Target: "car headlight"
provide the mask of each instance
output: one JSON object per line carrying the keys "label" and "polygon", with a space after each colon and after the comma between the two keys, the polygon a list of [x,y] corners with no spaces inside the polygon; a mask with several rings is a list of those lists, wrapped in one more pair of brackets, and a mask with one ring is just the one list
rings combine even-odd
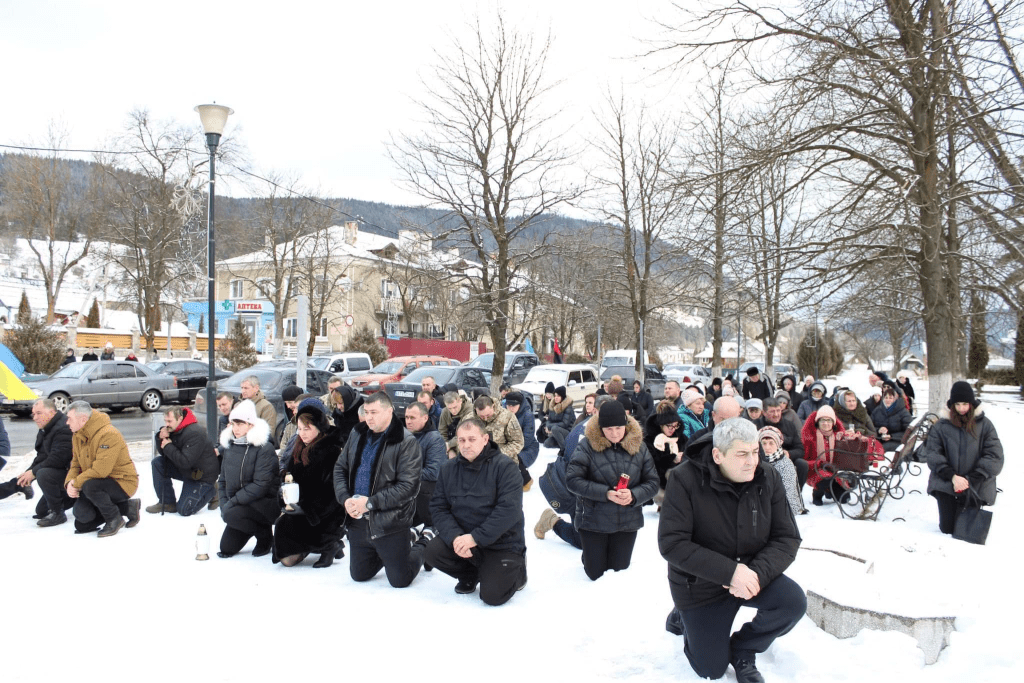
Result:
{"label": "car headlight", "polygon": [[43,397],[43,393],[41,391],[34,389],[32,389],[32,390],[36,397],[41,398]]}

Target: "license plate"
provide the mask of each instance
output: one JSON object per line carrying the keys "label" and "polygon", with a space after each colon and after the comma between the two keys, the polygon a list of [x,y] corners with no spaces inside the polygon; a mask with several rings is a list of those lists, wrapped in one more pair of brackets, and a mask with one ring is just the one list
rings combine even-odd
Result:
{"label": "license plate", "polygon": [[415,392],[407,391],[396,391],[395,393],[396,397],[411,398],[415,396]]}

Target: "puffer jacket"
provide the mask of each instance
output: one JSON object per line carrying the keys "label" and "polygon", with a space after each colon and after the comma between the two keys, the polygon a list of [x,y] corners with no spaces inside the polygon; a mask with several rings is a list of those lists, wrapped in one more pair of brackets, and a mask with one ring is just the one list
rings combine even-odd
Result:
{"label": "puffer jacket", "polygon": [[711,419],[712,413],[711,408],[706,406],[701,416],[696,414],[687,407],[682,405],[676,410],[682,422],[680,430],[684,441],[691,438],[695,433],[712,425]]}
{"label": "puffer jacket", "polygon": [[218,489],[221,515],[236,505],[250,505],[265,501],[272,501],[276,504],[280,487],[279,462],[270,438],[270,429],[266,421],[258,418],[244,438],[236,440],[230,426],[220,434],[221,458],[221,475],[218,481]]}
{"label": "puffer jacket", "polygon": [[514,462],[519,463],[519,454],[522,450],[525,443],[525,437],[514,414],[499,405],[495,405],[493,414],[489,420],[484,420],[491,442],[495,444],[503,454],[513,459]]}
{"label": "puffer jacket", "polygon": [[177,429],[170,434],[170,444],[161,448],[159,433],[155,436],[157,450],[173,464],[183,475],[204,483],[215,485],[220,471],[220,463],[205,429],[198,424],[194,415],[190,409],[183,408],[184,416]]}
{"label": "puffer jacket", "polygon": [[423,430],[412,433],[418,443],[423,455],[423,460],[421,476],[421,481],[433,482],[437,480],[441,465],[447,460],[447,450],[445,441],[429,419]]}
{"label": "puffer jacket", "polygon": [[1001,472],[1004,461],[1003,449],[994,425],[983,413],[980,407],[975,410],[976,428],[973,436],[955,425],[945,416],[930,431],[924,447],[924,456],[931,471],[927,487],[928,493],[937,492],[955,495],[952,483],[953,474],[967,478],[970,486],[985,505],[994,505],[996,498],[996,476]]}
{"label": "puffer jacket", "polygon": [[472,402],[463,396],[461,409],[457,415],[452,415],[451,411],[446,407],[442,412],[438,425],[438,430],[441,435],[446,441],[448,450],[458,450],[456,431],[459,422],[463,419],[475,416]]}
{"label": "puffer jacket", "polygon": [[[643,441],[642,428],[631,416],[627,422],[624,439],[615,445],[606,439],[596,419],[589,420],[584,431],[585,437],[574,451],[566,471],[566,486],[577,497],[575,523],[578,530],[605,533],[637,531],[644,525],[642,506],[653,498],[659,491],[659,479],[653,460]],[[607,498],[608,491],[615,489],[621,474],[629,475],[629,487],[634,501],[626,507],[612,502]]]}
{"label": "puffer jacket", "polygon": [[58,411],[55,415],[37,434],[35,442],[36,455],[29,468],[37,478],[40,470],[52,468],[67,472],[70,467],[73,451],[72,447],[73,435],[68,426],[66,415]]}
{"label": "puffer jacket", "polygon": [[310,446],[305,454],[309,464],[303,464],[301,457],[292,459],[281,475],[282,481],[287,474],[293,475],[293,481],[299,485],[299,499],[298,504],[311,526],[317,526],[323,522],[339,524],[344,520],[345,511],[334,495],[333,475],[335,466],[343,446],[341,430],[336,426],[331,426]]}
{"label": "puffer jacket", "polygon": [[[407,533],[412,524],[416,506],[416,498],[419,492],[423,457],[418,443],[413,435],[407,431],[399,419],[393,415],[391,423],[383,433],[383,441],[374,462],[371,477],[371,491],[367,501],[367,512],[365,516],[368,521],[371,540],[400,531]],[[355,479],[361,461],[369,430],[367,423],[360,423],[352,431],[342,453],[339,457],[334,472],[334,483],[336,499],[343,505],[351,497],[355,487]]]}
{"label": "puffer jacket", "polygon": [[573,399],[567,397],[560,402],[556,404],[552,402],[548,411],[546,423],[548,429],[558,426],[568,431],[572,429],[576,419]]}
{"label": "puffer jacket", "polygon": [[675,470],[669,480],[661,511],[658,535],[659,549],[669,566],[669,583],[675,606],[681,610],[699,607],[724,599],[729,595],[728,587],[738,563],[743,563],[756,573],[762,589],[786,570],[795,558],[801,539],[780,475],[771,465],[761,461],[751,482],[737,486],[725,479],[712,457],[713,435],[710,431],[687,448],[687,457]]}
{"label": "puffer jacket", "polygon": [[519,459],[526,467],[530,467],[536,462],[539,452],[539,444],[535,435],[536,428],[535,419],[530,406],[525,400],[520,406],[515,415],[524,439],[524,445],[519,454]]}
{"label": "puffer jacket", "polygon": [[878,436],[886,451],[896,451],[906,431],[913,419],[904,402],[898,399],[888,409],[882,401],[872,412],[871,419],[877,431],[884,426],[891,437],[887,440],[881,440],[881,435]]}
{"label": "puffer jacket", "polygon": [[73,454],[71,464],[65,479],[65,486],[71,481],[78,490],[89,480],[107,478],[115,480],[121,488],[128,496],[132,496],[138,489],[138,474],[134,464],[130,457],[127,445],[121,433],[111,424],[109,416],[94,409],[87,422],[72,438]]}
{"label": "puffer jacket", "polygon": [[525,553],[525,534],[522,501],[522,481],[518,466],[502,454],[494,444],[488,443],[480,454],[471,462],[461,455],[446,461],[442,466],[430,504],[432,520],[440,538],[450,545],[459,536],[469,532],[479,547],[491,550],[520,553]]}

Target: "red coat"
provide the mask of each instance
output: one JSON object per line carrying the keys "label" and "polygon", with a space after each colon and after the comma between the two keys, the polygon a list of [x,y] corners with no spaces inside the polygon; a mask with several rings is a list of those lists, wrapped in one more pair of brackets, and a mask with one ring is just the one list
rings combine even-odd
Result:
{"label": "red coat", "polygon": [[[817,429],[816,425],[817,411],[811,413],[805,422],[801,431],[801,439],[804,445],[805,455],[809,468],[807,484],[813,488],[822,480],[831,476],[822,466],[831,461],[831,456],[819,462],[817,448]],[[832,432],[838,437],[845,430],[845,426],[837,419]]]}

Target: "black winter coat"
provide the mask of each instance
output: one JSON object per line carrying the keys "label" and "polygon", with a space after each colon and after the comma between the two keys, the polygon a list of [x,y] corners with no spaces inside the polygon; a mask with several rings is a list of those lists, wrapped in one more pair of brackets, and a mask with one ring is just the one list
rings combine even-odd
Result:
{"label": "black winter coat", "polygon": [[436,482],[441,465],[447,460],[447,447],[445,441],[429,419],[423,430],[413,433],[423,454],[421,481]]}
{"label": "black winter coat", "polygon": [[757,398],[763,400],[774,395],[772,388],[763,375],[760,380],[754,382],[749,379],[743,379],[742,388],[741,393],[745,401],[751,398]]}
{"label": "black winter coat", "polygon": [[930,431],[923,450],[925,458],[931,471],[927,487],[928,493],[940,492],[956,496],[952,484],[953,474],[968,478],[970,486],[986,506],[994,504],[996,499],[996,477],[1001,471],[1004,461],[1003,449],[993,424],[978,407],[975,413],[976,424],[974,436],[950,422],[947,418],[941,419]]}
{"label": "black winter coat", "polygon": [[710,604],[729,596],[728,587],[738,563],[743,563],[756,573],[762,589],[786,570],[795,558],[801,539],[787,499],[783,481],[773,466],[760,462],[752,481],[737,486],[725,479],[712,457],[712,434],[708,433],[686,450],[688,455],[699,451],[697,457],[688,457],[675,470],[669,481],[662,507],[658,536],[660,553],[668,561],[670,588],[676,608],[688,609]]}
{"label": "black winter coat", "polygon": [[221,475],[218,481],[218,487],[221,516],[234,505],[251,505],[268,499],[276,505],[280,487],[279,462],[270,437],[270,429],[266,421],[258,418],[242,443],[235,440],[230,427],[221,433]]}
{"label": "black winter coat", "polygon": [[791,375],[785,375],[782,379],[782,384],[784,389],[786,378],[790,379],[792,383],[792,389],[786,390],[790,397],[790,402],[789,409],[792,409],[794,412],[798,410],[800,403],[804,400],[804,395],[800,389],[795,376]]}
{"label": "black winter coat", "polygon": [[[615,445],[606,439],[596,419],[588,421],[585,430],[585,437],[576,448],[566,470],[566,483],[569,490],[577,496],[575,523],[577,530],[607,533],[635,531],[644,526],[642,506],[658,494],[659,480],[653,459],[643,441],[642,431],[635,419],[629,417],[624,438]],[[632,505],[624,506],[611,502],[606,494],[615,488],[622,473],[629,475],[629,488],[633,496]]]}
{"label": "black winter coat", "polygon": [[353,430],[357,425],[361,424],[358,416],[358,409],[364,402],[363,397],[358,395],[343,412],[335,409],[331,415],[335,425],[339,430],[339,436],[342,447],[346,444]]}
{"label": "black winter coat", "polygon": [[[913,419],[906,407],[905,401],[898,399],[893,403],[891,411],[887,410],[884,402],[880,402],[871,415],[871,419],[879,439],[886,451],[895,451],[900,444],[906,430],[909,426]],[[877,431],[884,426],[890,436],[889,440],[883,440],[881,434]]]}
{"label": "black winter coat", "polygon": [[[392,421],[384,433],[384,439],[373,465],[371,476],[371,493],[367,501],[367,517],[371,540],[400,531],[406,533],[411,526],[416,507],[416,498],[419,492],[423,457],[418,443],[397,417],[393,416]],[[336,499],[342,505],[354,494],[356,474],[361,461],[369,427],[364,423],[360,423],[352,431],[343,451],[337,461],[334,473],[334,484]]]}
{"label": "black winter coat", "polygon": [[287,474],[291,474],[295,483],[299,484],[299,505],[311,526],[316,526],[324,522],[340,524],[344,518],[344,509],[336,499],[333,480],[335,466],[343,445],[342,433],[336,425],[325,431],[321,437],[310,446],[306,452],[306,458],[310,464],[304,465],[301,458],[293,458],[281,475],[282,481]]}
{"label": "black winter coat", "polygon": [[546,425],[549,430],[557,425],[569,432],[573,427],[575,422],[575,412],[572,399],[564,398],[561,403],[552,405],[546,416]]}
{"label": "black winter coat", "polygon": [[480,548],[506,552],[525,553],[525,525],[522,504],[522,479],[517,464],[505,455],[492,443],[488,443],[480,454],[471,462],[460,454],[443,464],[430,503],[431,516],[438,535],[450,546],[456,537],[469,532]]}
{"label": "black winter coat", "polygon": [[[652,413],[646,420],[644,432],[644,442],[653,460],[659,479],[660,487],[664,488],[667,482],[667,474],[669,470],[676,466],[675,455],[668,448],[660,449],[655,446],[654,442],[658,435],[662,434],[661,427],[657,421],[657,413]],[[684,453],[685,441],[680,424],[672,436],[678,438],[677,442],[679,453]]]}
{"label": "black winter coat", "polygon": [[205,429],[198,424],[189,409],[185,408],[185,416],[182,421],[183,425],[170,434],[170,444],[161,448],[159,433],[155,436],[157,450],[175,466],[183,476],[192,478],[192,472],[201,473],[201,477],[196,481],[216,485],[220,471],[221,463],[215,452]]}
{"label": "black winter coat", "polygon": [[72,458],[72,433],[67,424],[67,416],[59,411],[37,434],[35,442],[36,455],[28,469],[33,472],[33,476],[38,477],[39,470],[50,468],[68,472]]}

